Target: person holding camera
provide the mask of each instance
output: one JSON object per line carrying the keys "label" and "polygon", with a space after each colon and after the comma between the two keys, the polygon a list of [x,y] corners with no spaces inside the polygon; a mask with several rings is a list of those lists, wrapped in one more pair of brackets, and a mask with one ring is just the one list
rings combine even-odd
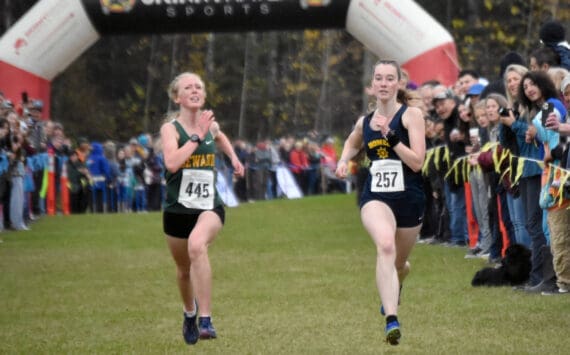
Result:
{"label": "person holding camera", "polygon": [[521,115],[525,115],[526,119],[516,119],[512,109],[508,117],[502,116],[501,121],[513,131],[519,141],[519,153],[521,157],[528,158],[524,162],[523,172],[520,181],[520,191],[527,221],[526,228],[531,240],[532,262],[532,268],[528,285],[524,289],[528,292],[541,292],[550,287],[543,282],[545,259],[549,258],[549,251],[543,227],[543,210],[539,204],[541,188],[542,169],[540,164],[535,161],[543,159],[542,152],[545,148],[547,161],[550,154],[547,146],[557,138],[550,133],[541,134],[537,136],[537,127],[541,126],[541,108],[545,102],[556,100],[561,104],[556,98],[558,94],[552,81],[546,73],[529,71],[522,76],[518,90],[518,97],[522,111]]}
{"label": "person holding camera", "polygon": [[[502,147],[509,150],[512,155],[516,156],[520,155],[521,145],[525,144],[523,135],[519,140],[511,128],[505,122],[511,122],[511,110],[515,120],[526,120],[526,114],[519,100],[519,88],[522,77],[529,71],[525,66],[518,64],[511,64],[506,67],[503,77],[504,83],[506,90],[507,106],[501,108],[500,118],[501,122],[499,126],[499,140]],[[516,159],[511,161],[511,174],[509,174],[510,185],[507,197],[507,204],[513,226],[516,241],[530,249],[531,245],[530,237],[525,227],[526,223],[525,207],[521,197],[519,184],[511,179],[517,170],[518,162]]]}

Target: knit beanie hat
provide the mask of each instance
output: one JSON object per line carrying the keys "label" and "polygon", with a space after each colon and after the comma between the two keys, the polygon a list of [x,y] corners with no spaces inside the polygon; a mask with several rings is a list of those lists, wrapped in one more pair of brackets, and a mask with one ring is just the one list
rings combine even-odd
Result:
{"label": "knit beanie hat", "polygon": [[501,58],[500,63],[500,77],[502,77],[507,67],[512,64],[516,64],[525,65],[525,61],[522,56],[518,53],[514,51],[512,51],[507,53]]}
{"label": "knit beanie hat", "polygon": [[564,26],[560,22],[554,21],[548,21],[542,25],[539,31],[539,37],[543,43],[548,44],[556,44],[565,40],[565,35],[566,35]]}

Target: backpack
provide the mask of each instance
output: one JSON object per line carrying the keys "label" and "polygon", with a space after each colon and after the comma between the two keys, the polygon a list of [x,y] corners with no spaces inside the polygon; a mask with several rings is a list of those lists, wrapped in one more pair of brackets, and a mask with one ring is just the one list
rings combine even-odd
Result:
{"label": "backpack", "polygon": [[549,164],[543,169],[542,180],[542,185],[540,193],[539,202],[540,207],[549,211],[555,211],[570,205],[570,181],[567,173],[564,173],[565,170],[559,168],[559,167]]}

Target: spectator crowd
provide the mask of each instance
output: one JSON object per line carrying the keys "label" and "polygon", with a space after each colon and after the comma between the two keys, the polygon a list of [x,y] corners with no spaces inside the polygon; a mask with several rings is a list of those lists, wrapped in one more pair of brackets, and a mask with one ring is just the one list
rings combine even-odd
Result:
{"label": "spectator crowd", "polygon": [[[42,119],[43,103],[38,99],[16,105],[0,92],[0,147],[1,173],[2,229],[27,230],[30,222],[45,214],[64,213],[143,212],[161,210],[164,197],[164,166],[159,137],[144,133],[132,138],[127,142],[108,141],[104,142],[91,141],[85,137],[68,137],[62,124],[55,121]],[[314,131],[297,139],[291,136],[275,140],[262,140],[254,144],[241,140],[235,140],[235,149],[243,163],[247,165],[248,173],[243,179],[234,177],[229,163],[220,155],[216,164],[229,188],[241,202],[271,199],[285,196],[285,191],[278,186],[277,167],[286,167],[302,195],[309,195],[346,190],[346,183],[334,176],[337,158],[333,137],[321,137]],[[51,199],[54,206],[49,212]],[[46,178],[51,174],[53,179]]]}
{"label": "spectator crowd", "polygon": [[565,38],[565,29],[559,21],[542,24],[539,35],[542,45],[525,58],[515,52],[507,52],[499,61],[500,72],[496,78],[484,79],[474,70],[462,70],[454,86],[446,87],[436,82],[422,83],[408,99],[408,104],[420,106],[425,111],[426,133],[428,149],[423,169],[427,202],[420,242],[438,243],[450,246],[469,246],[465,258],[484,258],[498,265],[507,247],[512,244],[522,244],[531,251],[531,269],[528,281],[516,289],[547,295],[568,293],[570,285],[570,162],[567,136],[569,135],[568,112],[570,105],[570,47]]}
{"label": "spectator crowd", "polygon": [[[417,84],[406,76],[400,84],[406,94],[400,101],[422,110],[426,127],[426,142],[428,149],[423,169],[427,207],[419,242],[467,248],[465,258],[486,258],[491,263],[499,263],[507,245],[518,243],[532,251],[532,268],[529,280],[521,290],[546,294],[567,293],[570,286],[570,164],[568,147],[570,96],[570,49],[562,23],[551,21],[541,27],[539,35],[542,45],[526,57],[508,50],[497,64],[501,70],[495,78],[482,78],[476,70],[462,69],[455,84],[448,87],[435,80]],[[164,194],[164,167],[158,139],[149,133],[140,134],[127,142],[96,142],[84,137],[68,137],[60,122],[42,119],[43,102],[34,99],[17,104],[0,94],[0,229],[27,230],[31,222],[45,214],[64,213],[144,212],[161,210]],[[311,131],[305,134],[250,142],[238,139],[234,141],[236,153],[246,168],[245,178],[235,178],[229,163],[220,155],[216,165],[227,186],[241,202],[280,198],[288,192],[279,184],[278,170],[286,168],[302,195],[309,195],[358,190],[367,167],[366,159],[356,158],[351,162],[351,177],[349,181],[340,180],[334,175],[338,158],[337,138]]]}

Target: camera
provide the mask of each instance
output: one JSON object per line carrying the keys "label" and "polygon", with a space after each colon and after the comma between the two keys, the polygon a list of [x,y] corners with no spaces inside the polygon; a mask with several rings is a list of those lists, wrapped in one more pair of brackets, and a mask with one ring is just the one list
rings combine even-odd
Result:
{"label": "camera", "polygon": [[509,108],[501,107],[498,110],[499,115],[504,117],[508,117],[511,110]]}

